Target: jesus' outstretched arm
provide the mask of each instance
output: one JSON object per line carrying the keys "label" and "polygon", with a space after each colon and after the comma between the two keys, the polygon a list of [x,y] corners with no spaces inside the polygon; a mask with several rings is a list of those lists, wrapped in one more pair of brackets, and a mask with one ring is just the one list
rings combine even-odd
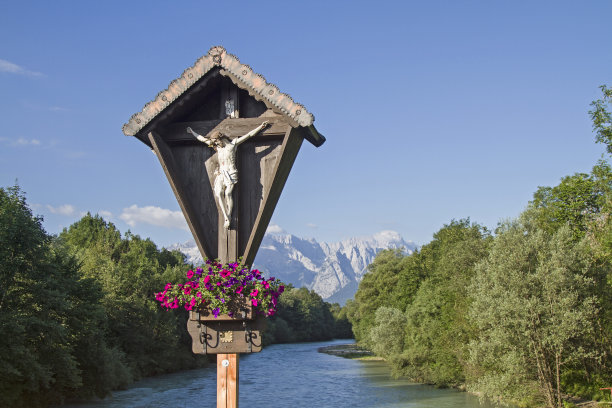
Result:
{"label": "jesus' outstretched arm", "polygon": [[238,138],[233,140],[232,143],[237,146],[238,145],[244,142],[250,138],[250,137],[254,136],[269,125],[269,121],[264,121],[263,123],[256,128],[252,130],[246,134]]}
{"label": "jesus' outstretched arm", "polygon": [[211,140],[197,133],[190,128],[192,127],[187,127],[186,131],[196,137],[197,139],[198,140],[206,144],[210,147],[213,147],[213,144]]}

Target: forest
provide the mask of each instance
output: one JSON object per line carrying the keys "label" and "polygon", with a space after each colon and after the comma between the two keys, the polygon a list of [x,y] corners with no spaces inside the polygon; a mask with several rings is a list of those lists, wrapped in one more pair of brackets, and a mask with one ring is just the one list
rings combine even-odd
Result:
{"label": "forest", "polygon": [[494,232],[468,219],[453,220],[434,234],[433,240],[409,256],[394,249],[379,253],[360,283],[355,299],[347,304],[347,313],[357,341],[389,361],[395,374],[409,377],[419,382],[463,388],[497,401],[501,400],[525,407],[541,406],[554,407],[575,406],[570,397],[610,401],[610,393],[599,388],[612,386],[612,169],[609,158],[612,153],[612,117],[610,113],[612,90],[602,85],[602,97],[592,103],[590,112],[596,141],[606,146],[606,151],[590,172],[564,176],[557,186],[539,187],[518,219],[501,222]]}
{"label": "forest", "polygon": [[[152,241],[127,232],[123,234],[111,223],[96,215],[88,214],[56,236],[48,235],[42,226],[42,219],[33,214],[26,201],[25,193],[17,186],[0,189],[0,346],[0,407],[44,407],[70,400],[81,400],[108,395],[111,390],[121,389],[143,377],[204,366],[214,357],[195,355],[191,353],[191,338],[186,330],[187,310],[164,310],[154,298],[154,293],[160,291],[166,283],[184,280],[185,272],[194,265],[186,265],[183,253],[158,248]],[[350,325],[340,306],[327,303],[313,291],[288,286],[280,300],[276,315],[269,319],[268,327],[263,336],[265,343],[327,340],[333,337],[352,337]]]}

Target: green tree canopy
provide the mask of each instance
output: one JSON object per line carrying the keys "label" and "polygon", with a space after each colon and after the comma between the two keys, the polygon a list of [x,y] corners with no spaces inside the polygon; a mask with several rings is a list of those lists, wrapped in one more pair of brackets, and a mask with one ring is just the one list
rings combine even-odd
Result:
{"label": "green tree canopy", "polygon": [[534,221],[532,212],[526,212],[519,221],[502,226],[487,258],[477,266],[475,277],[471,288],[473,299],[470,309],[470,317],[479,330],[478,335],[470,343],[471,361],[478,369],[472,387],[492,397],[504,396],[523,402],[541,397],[548,407],[562,407],[561,379],[564,371],[593,357],[592,337],[597,315],[597,301],[592,289],[594,281],[584,274],[586,261],[568,226],[562,227],[552,234],[538,227]]}
{"label": "green tree canopy", "polygon": [[602,85],[600,88],[602,92],[602,98],[596,100],[591,103],[593,109],[589,112],[593,125],[593,129],[596,135],[596,142],[601,143],[606,145],[607,153],[612,154],[612,115],[609,108],[612,106],[612,88],[607,87],[606,85]]}

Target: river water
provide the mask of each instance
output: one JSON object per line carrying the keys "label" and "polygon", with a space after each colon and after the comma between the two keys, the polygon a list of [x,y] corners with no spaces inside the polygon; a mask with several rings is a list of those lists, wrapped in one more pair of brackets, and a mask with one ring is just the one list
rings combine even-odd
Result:
{"label": "river water", "polygon": [[[248,355],[242,354],[239,361],[239,405],[244,408],[275,407],[306,408],[347,407],[354,408],[369,407],[392,408],[492,408],[488,403],[480,403],[477,397],[467,393],[449,389],[437,389],[431,386],[415,384],[405,379],[392,379],[388,365],[381,361],[368,361],[352,360],[317,352],[318,347],[347,343],[346,339],[327,342],[270,345],[261,352]],[[216,407],[216,366],[212,363],[209,367],[150,378],[139,381],[126,390],[114,392],[112,396],[100,401],[64,405],[68,408],[177,408]]]}

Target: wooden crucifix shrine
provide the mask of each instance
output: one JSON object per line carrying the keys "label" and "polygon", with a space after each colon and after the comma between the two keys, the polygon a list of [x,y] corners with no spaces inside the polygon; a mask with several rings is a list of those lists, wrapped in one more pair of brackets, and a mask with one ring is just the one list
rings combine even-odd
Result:
{"label": "wooden crucifix shrine", "polygon": [[[139,112],[133,115],[123,127],[124,134],[136,137],[154,151],[162,166],[202,256],[209,259],[218,259],[223,263],[237,261],[240,257],[247,266],[252,264],[292,166],[304,139],[318,147],[326,140],[313,126],[314,116],[290,97],[218,45],[212,48]],[[209,317],[205,311],[191,312],[187,328],[193,340],[193,352],[201,354],[217,354],[217,407],[238,407],[238,354],[261,351],[261,322],[255,319],[250,308],[246,307],[229,316]]]}

